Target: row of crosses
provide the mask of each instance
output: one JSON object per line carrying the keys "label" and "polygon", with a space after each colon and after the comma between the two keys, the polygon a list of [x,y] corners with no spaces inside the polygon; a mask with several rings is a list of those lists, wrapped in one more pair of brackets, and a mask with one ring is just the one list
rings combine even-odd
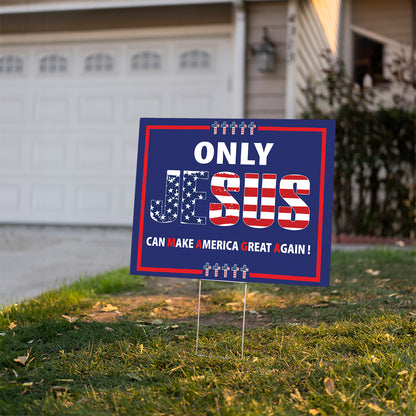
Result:
{"label": "row of crosses", "polygon": [[245,265],[241,266],[243,267],[238,267],[235,263],[231,268],[226,262],[222,267],[217,263],[216,263],[212,266],[207,261],[203,267],[203,268],[205,272],[205,276],[208,277],[211,269],[214,271],[214,277],[219,277],[219,271],[221,270],[223,273],[223,277],[227,279],[228,273],[228,271],[232,270],[233,279],[237,278],[237,272],[240,271],[242,272],[242,279],[246,279],[249,268]]}
{"label": "row of crosses", "polygon": [[216,120],[212,125],[215,136],[220,128],[222,130],[222,134],[225,135],[227,131],[227,127],[231,129],[231,135],[235,135],[237,129],[239,129],[241,135],[244,135],[245,129],[248,128],[251,136],[252,135],[254,134],[254,129],[257,127],[254,122],[250,122],[248,125],[243,121],[239,124],[238,124],[234,121],[230,124],[224,121],[224,122],[220,124]]}

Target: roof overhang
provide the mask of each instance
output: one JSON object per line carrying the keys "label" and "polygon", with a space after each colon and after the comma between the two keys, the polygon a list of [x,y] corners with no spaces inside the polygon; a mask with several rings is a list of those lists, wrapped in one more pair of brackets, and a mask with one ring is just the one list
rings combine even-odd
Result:
{"label": "roof overhang", "polygon": [[40,13],[43,12],[55,12],[76,11],[85,10],[106,9],[134,8],[141,7],[174,6],[196,5],[207,4],[241,3],[243,0],[95,0],[87,1],[82,1],[54,2],[30,4],[10,5],[0,6],[0,14]]}

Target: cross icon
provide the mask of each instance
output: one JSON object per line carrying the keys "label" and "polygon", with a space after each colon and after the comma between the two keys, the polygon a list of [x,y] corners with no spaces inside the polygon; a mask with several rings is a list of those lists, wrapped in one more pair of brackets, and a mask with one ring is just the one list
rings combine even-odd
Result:
{"label": "cross icon", "polygon": [[203,267],[203,268],[205,271],[205,276],[208,277],[209,275],[209,270],[212,268],[210,264],[207,262]]}
{"label": "cross icon", "polygon": [[237,277],[237,273],[239,270],[238,266],[235,263],[231,269],[233,272],[233,278],[236,278]]}
{"label": "cross icon", "polygon": [[227,273],[229,269],[230,271],[230,268],[226,262],[222,268],[222,269],[224,272],[224,278],[227,278]]}
{"label": "cross icon", "polygon": [[247,126],[244,121],[240,123],[239,127],[241,130],[241,135],[245,135],[244,134],[245,129]]}
{"label": "cross icon", "polygon": [[223,130],[223,134],[225,135],[226,134],[226,130],[228,126],[228,124],[224,121],[221,126]]}
{"label": "cross icon", "polygon": [[218,271],[219,271],[221,267],[217,264],[219,263],[215,263],[214,267],[213,265],[214,275],[216,277],[218,277]]}
{"label": "cross icon", "polygon": [[254,133],[254,128],[256,128],[257,127],[254,122],[251,122],[248,127],[250,128],[250,135],[253,135]]}
{"label": "cross icon", "polygon": [[217,132],[217,128],[219,127],[219,124],[216,120],[212,125],[212,126],[214,129],[214,133],[216,136]]}
{"label": "cross icon", "polygon": [[232,130],[232,135],[236,134],[235,133],[235,130],[237,126],[237,123],[234,121],[233,121],[230,126]]}
{"label": "cross icon", "polygon": [[246,275],[249,270],[249,268],[245,265],[243,265],[240,270],[241,270],[243,275],[243,279],[246,279]]}

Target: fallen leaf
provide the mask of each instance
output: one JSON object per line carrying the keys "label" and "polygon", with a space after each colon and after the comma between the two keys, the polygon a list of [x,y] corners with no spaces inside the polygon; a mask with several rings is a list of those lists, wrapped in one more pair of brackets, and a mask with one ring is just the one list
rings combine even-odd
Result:
{"label": "fallen leaf", "polygon": [[129,379],[137,381],[141,381],[142,379],[141,377],[133,373],[129,373],[126,375],[130,378]]}
{"label": "fallen leaf", "polygon": [[54,391],[59,392],[66,391],[70,389],[68,386],[61,386],[55,385],[57,386],[52,386],[50,389]]}
{"label": "fallen leaf", "polygon": [[26,382],[21,384],[23,385],[21,386],[27,387],[31,387],[33,386],[33,382]]}
{"label": "fallen leaf", "polygon": [[102,312],[108,312],[117,311],[118,309],[117,307],[111,304],[107,304],[102,308],[99,310]]}
{"label": "fallen leaf", "polygon": [[378,270],[374,270],[370,268],[371,269],[366,269],[365,272],[373,276],[376,276],[380,274],[380,271]]}
{"label": "fallen leaf", "polygon": [[30,351],[30,349],[26,356],[20,356],[14,359],[14,362],[16,362],[24,366],[25,366],[29,357]]}
{"label": "fallen leaf", "polygon": [[9,326],[7,327],[11,330],[12,330],[18,325],[14,322],[11,322]]}
{"label": "fallen leaf", "polygon": [[7,334],[4,332],[0,332],[0,336],[4,336]]}
{"label": "fallen leaf", "polygon": [[72,323],[73,322],[77,320],[76,318],[65,315],[62,315],[63,318],[68,321]]}
{"label": "fallen leaf", "polygon": [[332,395],[335,390],[335,387],[334,382],[331,378],[327,377],[324,381],[325,390],[327,394]]}
{"label": "fallen leaf", "polygon": [[331,304],[327,303],[319,303],[311,306],[314,308],[325,308],[329,306]]}
{"label": "fallen leaf", "polygon": [[384,411],[381,407],[374,403],[371,403],[367,406],[371,409],[377,412],[384,412]]}
{"label": "fallen leaf", "polygon": [[170,327],[171,329],[175,329],[179,328],[179,325],[175,324]]}
{"label": "fallen leaf", "polygon": [[296,400],[301,401],[303,401],[303,399],[298,389],[295,389],[295,393],[290,393],[290,396]]}
{"label": "fallen leaf", "polygon": [[320,413],[318,410],[314,409],[309,409],[309,414],[311,414],[313,416],[319,415]]}
{"label": "fallen leaf", "polygon": [[108,332],[114,332],[114,329],[110,327],[106,326],[108,327],[105,327],[105,331]]}
{"label": "fallen leaf", "polygon": [[229,406],[231,405],[235,398],[235,394],[231,390],[225,389],[224,388],[223,394],[224,398]]}
{"label": "fallen leaf", "polygon": [[160,319],[154,319],[151,323],[154,325],[162,325],[163,323],[164,322]]}
{"label": "fallen leaf", "polygon": [[399,376],[408,374],[408,370],[403,370],[398,373]]}

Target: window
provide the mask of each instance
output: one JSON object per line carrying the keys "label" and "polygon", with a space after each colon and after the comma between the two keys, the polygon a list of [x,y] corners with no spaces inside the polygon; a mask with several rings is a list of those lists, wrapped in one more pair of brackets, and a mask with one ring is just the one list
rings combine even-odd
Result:
{"label": "window", "polygon": [[211,66],[211,55],[205,51],[197,50],[192,50],[185,52],[180,55],[180,69],[209,69]]}
{"label": "window", "polygon": [[384,48],[383,44],[366,37],[354,33],[354,59],[353,57],[354,66],[353,71],[354,81],[360,85],[363,85],[364,76],[367,74],[371,76],[374,86],[384,81],[383,76],[383,62]]}
{"label": "window", "polygon": [[40,59],[39,70],[40,73],[62,73],[67,72],[68,68],[68,60],[64,56],[56,54],[49,54]]}
{"label": "window", "polygon": [[134,55],[131,60],[131,71],[140,71],[159,70],[161,67],[161,56],[156,53],[147,51],[140,53]]}
{"label": "window", "polygon": [[96,53],[88,56],[85,60],[85,72],[111,72],[114,67],[114,60],[112,56],[108,54],[102,53]]}
{"label": "window", "polygon": [[19,74],[23,72],[23,60],[21,57],[14,55],[8,55],[0,58],[0,73],[3,74],[14,74],[19,73]]}

